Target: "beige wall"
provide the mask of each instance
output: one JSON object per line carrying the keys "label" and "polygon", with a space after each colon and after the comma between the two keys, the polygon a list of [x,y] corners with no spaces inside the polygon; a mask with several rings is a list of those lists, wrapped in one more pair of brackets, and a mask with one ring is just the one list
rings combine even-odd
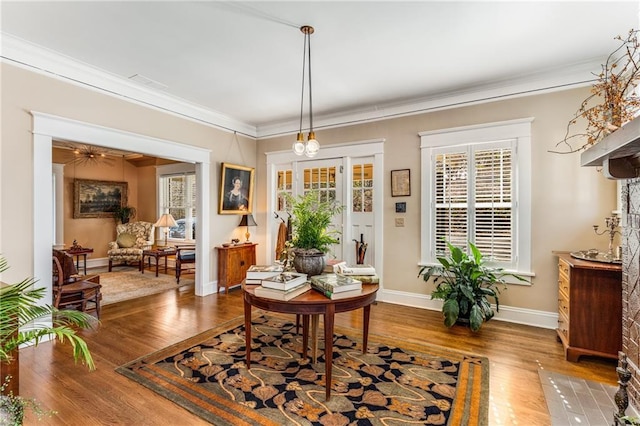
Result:
{"label": "beige wall", "polygon": [[72,151],[54,148],[52,159],[54,163],[65,164],[64,171],[64,192],[63,196],[64,210],[64,243],[66,248],[70,247],[75,239],[81,246],[94,248],[91,258],[102,258],[107,257],[108,243],[115,240],[116,234],[116,222],[111,218],[74,218],[74,179],[82,179],[127,182],[128,186],[128,205],[136,208],[137,213],[134,220],[139,221],[155,222],[157,218],[156,195],[156,175],[154,166],[145,166],[139,167],[118,156],[107,156],[108,162],[86,163],[73,164],[69,162],[74,158]]}
{"label": "beige wall", "polygon": [[[417,278],[420,241],[420,156],[418,132],[428,130],[530,117],[534,117],[533,128],[532,239],[534,283],[531,287],[512,286],[503,294],[502,303],[514,307],[553,312],[557,306],[556,262],[551,250],[572,250],[593,247],[606,248],[606,238],[594,236],[592,225],[601,223],[616,205],[614,183],[605,179],[595,169],[579,167],[579,155],[558,155],[547,152],[563,137],[568,120],[589,93],[587,88],[446,110],[360,125],[317,131],[321,145],[385,138],[384,180],[384,282],[387,289],[411,293],[426,294],[431,290]],[[256,222],[266,222],[265,152],[290,149],[293,136],[258,141],[256,153],[254,142],[219,130],[11,66],[2,63],[0,70],[2,87],[2,143],[0,153],[1,205],[0,220],[0,251],[9,261],[12,268],[1,277],[6,281],[15,281],[29,275],[33,265],[33,184],[31,118],[29,111],[34,110],[114,128],[211,149],[211,243],[218,244],[242,233],[237,227],[239,217],[217,214],[220,161],[256,167]],[[388,192],[390,169],[411,168],[412,195],[401,200],[408,202],[404,228],[394,227],[396,198],[391,198]],[[264,229],[259,226],[252,230],[252,241],[264,243]],[[258,248],[258,262],[264,261],[267,248],[262,244]],[[144,170],[138,179],[153,180],[152,172]],[[213,249],[211,255],[213,281],[217,270]],[[145,206],[152,201],[144,199]]]}
{"label": "beige wall", "polygon": [[[210,209],[211,215],[210,240],[213,245],[230,240],[237,229],[238,216],[217,214],[217,195],[221,161],[254,166],[255,154],[255,141],[220,130],[207,125],[155,110],[56,79],[2,63],[0,67],[1,109],[0,182],[0,236],[0,252],[9,261],[10,269],[2,274],[2,281],[15,282],[33,274],[33,162],[32,119],[30,111],[36,111],[195,146],[210,149],[211,173],[210,185],[212,193]],[[210,281],[216,280],[217,265],[214,257],[215,253],[212,249],[208,254],[212,265]],[[133,198],[138,201],[139,193],[134,193]],[[144,217],[150,213],[142,211]]]}
{"label": "beige wall", "polygon": [[[508,290],[502,294],[501,303],[510,306],[550,312],[557,311],[557,261],[551,250],[576,250],[591,247],[606,248],[608,239],[594,235],[592,224],[604,224],[604,219],[616,206],[615,183],[607,180],[593,168],[580,168],[579,154],[561,155],[549,153],[564,135],[567,123],[589,91],[585,88],[439,111],[367,124],[317,131],[317,139],[324,145],[381,138],[385,138],[384,173],[385,178],[384,223],[384,289],[427,295],[432,288],[417,278],[420,255],[420,143],[419,132],[438,129],[533,117],[532,134],[532,266],[536,275],[531,286],[510,285]],[[390,170],[411,168],[411,197],[392,198],[389,193]],[[258,141],[258,177],[265,176],[264,152],[290,149],[293,136]],[[407,213],[402,215],[395,214],[396,201],[407,201]],[[395,227],[395,217],[405,217],[405,228]],[[266,193],[264,178],[258,181],[258,194]],[[266,207],[265,196],[258,196],[259,210]]]}

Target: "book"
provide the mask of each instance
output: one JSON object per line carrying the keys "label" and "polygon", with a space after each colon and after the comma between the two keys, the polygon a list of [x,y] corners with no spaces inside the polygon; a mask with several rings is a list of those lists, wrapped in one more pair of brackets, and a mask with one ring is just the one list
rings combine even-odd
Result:
{"label": "book", "polygon": [[346,276],[346,275],[343,277],[348,277],[356,280],[361,281],[362,284],[379,284],[379,277],[376,273],[375,275],[350,275]]}
{"label": "book", "polygon": [[341,292],[335,293],[317,286],[316,284],[310,283],[311,289],[312,289],[323,294],[325,296],[332,300],[342,299],[357,296],[362,293],[362,289],[358,289]]}
{"label": "book", "polygon": [[353,279],[350,277],[342,276],[334,274],[324,274],[311,277],[310,280],[312,284],[324,290],[334,293],[338,293],[353,290],[357,290],[362,288],[362,284],[361,281]]}
{"label": "book", "polygon": [[246,279],[261,279],[271,277],[280,274],[283,270],[283,266],[275,264],[276,265],[252,265],[247,269],[246,274]]}
{"label": "book", "polygon": [[265,287],[261,286],[254,289],[254,294],[259,297],[284,301],[288,301],[306,292],[311,289],[311,285],[306,281],[301,284],[288,290],[279,290]]}
{"label": "book", "polygon": [[262,287],[274,289],[279,290],[288,290],[293,288],[307,281],[307,274],[304,274],[292,272],[282,272],[280,274],[262,279],[261,282]]}
{"label": "book", "polygon": [[376,273],[374,266],[363,264],[352,265],[342,264],[337,265],[338,269],[338,273],[342,275],[375,275]]}
{"label": "book", "polygon": [[336,273],[338,270],[338,265],[343,264],[347,264],[343,261],[342,261],[335,259],[328,259],[327,261],[326,259],[324,270],[323,268],[323,273],[329,273],[327,274]]}

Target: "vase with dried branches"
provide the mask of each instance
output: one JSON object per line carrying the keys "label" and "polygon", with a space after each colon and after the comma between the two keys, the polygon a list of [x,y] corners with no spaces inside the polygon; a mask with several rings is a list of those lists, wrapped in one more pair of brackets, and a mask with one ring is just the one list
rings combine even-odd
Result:
{"label": "vase with dried branches", "polygon": [[[638,39],[638,30],[631,29],[626,37],[618,36],[614,38],[620,41],[620,46],[611,53],[608,57],[591,89],[591,95],[584,100],[572,119],[568,123],[565,137],[556,144],[556,153],[572,153],[586,149],[599,141],[608,134],[613,132],[635,117],[640,109],[640,97],[635,89],[640,82],[640,66],[639,62],[640,46]],[[580,119],[586,120],[587,125],[584,132],[572,132]]]}

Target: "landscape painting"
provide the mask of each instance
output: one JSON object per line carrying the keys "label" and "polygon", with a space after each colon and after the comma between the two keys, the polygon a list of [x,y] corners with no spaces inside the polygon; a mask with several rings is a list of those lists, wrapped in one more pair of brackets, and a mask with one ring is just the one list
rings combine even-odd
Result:
{"label": "landscape painting", "polygon": [[127,182],[105,181],[78,179],[74,181],[74,218],[107,218],[112,217],[116,208],[123,206],[127,204]]}

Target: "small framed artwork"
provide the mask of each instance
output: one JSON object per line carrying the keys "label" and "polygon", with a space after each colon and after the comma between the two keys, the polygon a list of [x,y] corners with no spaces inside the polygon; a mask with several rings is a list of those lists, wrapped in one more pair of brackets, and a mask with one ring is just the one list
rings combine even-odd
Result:
{"label": "small framed artwork", "polygon": [[406,213],[406,202],[397,202],[399,203],[395,203],[395,209],[396,213]]}
{"label": "small framed artwork", "polygon": [[219,214],[235,214],[242,215],[252,213],[252,207],[254,183],[254,168],[225,163],[222,163],[219,209]]}
{"label": "small framed artwork", "polygon": [[127,205],[127,196],[128,182],[107,181],[76,179],[74,182],[74,203],[73,218],[112,218],[116,208]]}
{"label": "small framed artwork", "polygon": [[391,193],[392,197],[405,196],[411,196],[410,181],[410,169],[403,169],[399,170],[391,170]]}

